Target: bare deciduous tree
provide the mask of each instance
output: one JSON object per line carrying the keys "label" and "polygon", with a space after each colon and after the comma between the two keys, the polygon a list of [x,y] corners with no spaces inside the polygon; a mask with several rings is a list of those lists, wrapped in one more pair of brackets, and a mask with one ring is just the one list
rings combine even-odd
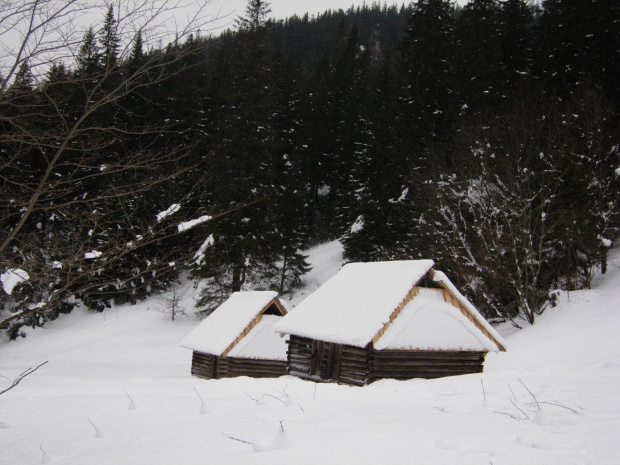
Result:
{"label": "bare deciduous tree", "polygon": [[[31,289],[36,286],[39,297],[28,308],[0,310],[0,327],[60,304],[76,294],[113,292],[131,281],[131,287],[147,281],[143,278],[165,272],[174,258],[171,251],[160,247],[162,240],[184,231],[177,224],[197,213],[188,207],[207,177],[201,156],[195,153],[198,135],[178,132],[165,115],[152,114],[148,93],[187,67],[184,60],[196,50],[180,45],[191,35],[204,30],[216,19],[207,8],[211,0],[193,2],[190,17],[179,2],[136,0],[106,4],[94,1],[29,0],[0,2],[0,74],[0,218],[0,270],[27,269]],[[115,15],[106,20],[114,36],[113,61],[100,50],[98,72],[92,76],[81,66],[89,24],[100,19],[107,10]],[[169,188],[173,179],[183,175],[190,177],[182,187]],[[135,252],[151,248],[155,256],[150,259]],[[170,206],[179,205],[170,215],[155,215]],[[186,18],[182,27],[174,18]],[[118,273],[120,264],[129,272]],[[171,44],[162,50],[162,42]]]}

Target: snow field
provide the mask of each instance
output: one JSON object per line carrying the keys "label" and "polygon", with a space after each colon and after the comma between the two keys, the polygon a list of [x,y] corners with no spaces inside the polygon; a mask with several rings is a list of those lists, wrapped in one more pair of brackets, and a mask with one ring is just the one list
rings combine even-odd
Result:
{"label": "snow field", "polygon": [[[612,255],[608,274],[595,280],[594,290],[559,294],[559,305],[546,311],[533,326],[519,331],[507,324],[497,329],[510,345],[507,353],[488,354],[484,373],[436,380],[380,381],[363,388],[306,382],[295,378],[203,380],[190,376],[191,352],[178,344],[199,322],[190,316],[169,321],[151,300],[134,307],[117,307],[98,314],[78,309],[19,340],[0,342],[0,390],[28,367],[50,361],[0,398],[0,464],[220,464],[467,464],[620,464],[620,403],[618,397],[620,382],[620,311],[620,255],[616,249]],[[310,287],[339,269],[338,245],[324,245],[313,250],[314,277],[307,281]]]}

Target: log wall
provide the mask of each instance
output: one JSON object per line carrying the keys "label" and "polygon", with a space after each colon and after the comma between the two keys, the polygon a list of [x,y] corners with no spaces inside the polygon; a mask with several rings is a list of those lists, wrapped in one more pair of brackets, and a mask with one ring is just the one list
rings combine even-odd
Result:
{"label": "log wall", "polygon": [[191,374],[198,377],[208,379],[217,379],[230,377],[247,376],[259,378],[260,377],[278,377],[287,374],[287,362],[279,360],[264,360],[222,357],[215,356],[193,351]]}
{"label": "log wall", "polygon": [[312,359],[312,340],[292,335],[291,334],[288,344],[287,354],[288,362],[288,373],[292,375],[297,376],[303,379],[310,379],[311,375]]}
{"label": "log wall", "polygon": [[389,350],[374,350],[371,355],[371,380],[388,378],[397,379],[424,378],[434,378],[483,372],[485,352],[462,351],[431,351],[411,350],[407,351]]}
{"label": "log wall", "polygon": [[288,373],[304,379],[323,382],[334,381],[347,384],[360,385],[366,385],[369,379],[369,350],[352,346],[330,343],[291,335],[288,344]]}
{"label": "log wall", "polygon": [[257,378],[268,377],[278,377],[287,374],[287,365],[286,361],[276,360],[261,360],[253,359],[231,358],[227,358],[228,364],[228,369],[226,377],[248,376]]}
{"label": "log wall", "polygon": [[217,357],[208,354],[204,354],[193,350],[191,374],[198,377],[208,379],[214,378],[216,359]]}
{"label": "log wall", "polygon": [[[483,372],[485,352],[461,351],[379,350],[343,345],[336,345],[338,349],[329,351],[325,348],[328,343],[291,335],[288,344],[288,373],[306,380],[323,382],[334,381],[346,384],[362,386],[378,379],[400,379],[423,378],[427,379]],[[324,376],[330,372],[332,376]],[[325,364],[329,364],[326,369]]]}

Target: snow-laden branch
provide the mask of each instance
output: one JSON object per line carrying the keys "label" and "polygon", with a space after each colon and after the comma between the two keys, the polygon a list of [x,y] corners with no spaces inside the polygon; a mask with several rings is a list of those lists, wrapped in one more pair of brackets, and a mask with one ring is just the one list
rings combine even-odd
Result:
{"label": "snow-laden branch", "polygon": [[184,232],[196,226],[204,223],[212,219],[213,217],[209,215],[205,215],[196,219],[181,223],[177,226],[179,233]]}

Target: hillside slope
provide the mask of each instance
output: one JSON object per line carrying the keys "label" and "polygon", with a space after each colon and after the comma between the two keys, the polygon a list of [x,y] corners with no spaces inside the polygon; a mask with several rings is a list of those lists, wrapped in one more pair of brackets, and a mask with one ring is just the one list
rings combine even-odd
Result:
{"label": "hillside slope", "polygon": [[[484,374],[431,380],[381,381],[364,388],[310,383],[290,377],[262,380],[246,378],[206,381],[189,376],[191,353],[177,344],[198,322],[190,316],[169,321],[152,300],[133,307],[118,307],[97,315],[79,310],[27,335],[23,340],[0,342],[0,391],[27,367],[50,361],[16,387],[0,396],[0,464],[222,464],[412,463],[447,464],[611,464],[620,462],[620,447],[615,439],[620,432],[620,405],[616,398],[620,381],[620,339],[616,336],[620,323],[620,255],[618,249],[612,254],[608,274],[596,278],[593,290],[559,294],[559,304],[542,315],[534,326],[519,330],[508,325],[498,328],[509,344],[508,352],[488,355]],[[309,280],[305,295],[340,267],[340,248],[336,243],[313,248],[311,260],[316,268]]]}

